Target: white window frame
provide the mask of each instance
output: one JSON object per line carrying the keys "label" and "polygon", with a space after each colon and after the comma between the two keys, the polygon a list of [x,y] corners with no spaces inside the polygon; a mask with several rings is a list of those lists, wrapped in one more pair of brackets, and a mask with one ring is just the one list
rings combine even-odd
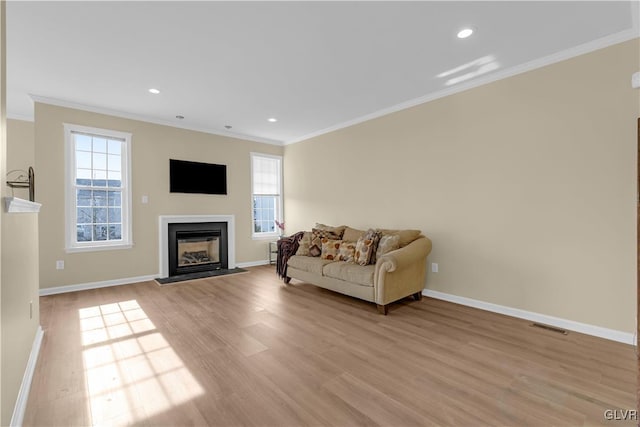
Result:
{"label": "white window frame", "polygon": [[[65,147],[65,249],[66,253],[122,249],[127,249],[133,247],[132,230],[131,144],[132,135],[131,133],[64,123]],[[121,153],[123,166],[121,172],[122,189],[121,194],[121,227],[122,239],[118,241],[101,241],[77,242],[77,208],[75,176],[76,164],[75,148],[73,142],[72,133],[82,133],[120,139],[124,141]]]}
{"label": "white window frame", "polygon": [[268,239],[272,240],[280,236],[279,230],[276,225],[274,232],[255,232],[253,201],[255,195],[254,190],[253,167],[253,159],[256,157],[274,159],[278,160],[279,172],[279,194],[275,195],[278,199],[276,206],[275,219],[282,223],[284,217],[283,212],[282,194],[283,182],[283,160],[282,156],[253,152],[252,152],[250,153],[251,181],[251,199],[250,203],[251,209],[251,227],[252,239],[257,240]]}

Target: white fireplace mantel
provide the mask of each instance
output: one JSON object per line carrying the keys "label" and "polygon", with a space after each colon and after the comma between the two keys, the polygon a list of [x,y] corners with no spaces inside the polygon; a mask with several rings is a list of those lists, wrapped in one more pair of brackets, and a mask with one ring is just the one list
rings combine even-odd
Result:
{"label": "white fireplace mantel", "polygon": [[18,198],[14,197],[4,197],[5,205],[5,211],[8,213],[38,213],[42,205],[39,203]]}
{"label": "white fireplace mantel", "polygon": [[163,278],[169,276],[168,247],[168,225],[171,223],[189,223],[212,222],[227,222],[228,250],[228,268],[232,269],[236,267],[235,258],[235,220],[234,215],[161,215],[159,218],[159,267],[160,265],[159,277]]}

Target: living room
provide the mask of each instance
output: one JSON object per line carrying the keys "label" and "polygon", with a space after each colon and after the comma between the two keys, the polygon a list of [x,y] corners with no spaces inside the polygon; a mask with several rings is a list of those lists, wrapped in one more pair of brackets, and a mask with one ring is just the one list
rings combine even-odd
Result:
{"label": "living room", "polygon": [[[159,271],[158,217],[165,215],[233,215],[235,219],[235,261],[251,273],[228,277],[245,290],[250,276],[265,277],[269,239],[253,239],[251,199],[251,152],[283,157],[283,207],[287,234],[311,229],[316,222],[362,228],[418,229],[434,242],[428,265],[424,296],[555,326],[597,343],[617,354],[624,344],[632,356],[636,326],[636,166],[637,120],[640,115],[637,89],[631,88],[630,77],[638,71],[640,46],[636,21],[633,35],[607,44],[601,41],[543,61],[508,76],[398,109],[290,143],[277,144],[150,121],[129,114],[33,94],[33,118],[7,117],[6,171],[36,169],[36,201],[42,205],[37,217],[2,214],[2,366],[2,425],[11,423],[40,323],[38,297],[88,289],[104,289],[104,296],[117,285],[154,281]],[[65,123],[131,133],[132,246],[126,249],[71,253],[65,249]],[[169,158],[227,165],[228,195],[175,194],[169,192]],[[402,302],[388,317],[414,315],[427,323],[429,310],[407,309],[413,304]],[[314,299],[291,298],[322,311],[319,299],[336,300],[337,296],[308,289]],[[366,305],[339,299],[354,317],[368,316]],[[256,329],[251,345],[269,347]],[[30,236],[26,245],[11,246],[19,236]],[[273,305],[275,296],[260,289],[255,295],[266,294]],[[26,279],[19,274],[27,270],[36,273]],[[233,301],[231,297],[216,293],[218,299]],[[100,292],[91,295],[98,306]],[[23,312],[32,305],[32,317]],[[19,189],[14,195],[27,199]]]}

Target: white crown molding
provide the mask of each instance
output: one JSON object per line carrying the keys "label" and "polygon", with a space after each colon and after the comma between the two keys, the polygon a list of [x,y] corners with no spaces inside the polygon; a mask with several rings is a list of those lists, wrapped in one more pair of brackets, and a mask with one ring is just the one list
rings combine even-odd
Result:
{"label": "white crown molding", "polygon": [[6,117],[7,119],[14,120],[25,121],[30,122],[34,122],[34,117],[33,115],[29,116],[17,114],[7,114]]}
{"label": "white crown molding", "polygon": [[[30,94],[31,99],[36,102],[103,114],[178,128],[279,146],[297,143],[322,135],[409,108],[464,91],[546,66],[597,50],[633,39],[640,36],[639,20],[640,6],[638,1],[630,0],[632,15],[632,28],[544,57],[522,64],[495,72],[464,83],[435,92],[386,108],[316,131],[285,141],[281,141],[205,127],[186,125],[136,114],[119,111],[106,108],[76,103],[71,101]],[[19,120],[34,121],[33,117],[11,114],[7,117]]]}
{"label": "white crown molding", "polygon": [[637,25],[633,28],[611,35],[544,57],[522,64],[498,71],[458,85],[417,98],[344,122],[286,141],[282,145],[288,145],[301,142],[319,136],[393,113],[477,87],[540,68],[578,56],[633,39],[640,36]]}
{"label": "white crown molding", "polygon": [[46,288],[42,288],[38,291],[40,296],[44,296],[72,292],[122,285],[126,285],[153,280],[157,278],[157,275],[146,275],[142,276],[118,279],[69,285],[57,287]]}
{"label": "white crown molding", "polygon": [[635,32],[636,36],[640,35],[640,1],[636,0],[629,0],[631,4],[630,7],[631,9],[632,27]]}
{"label": "white crown molding", "polygon": [[40,350],[44,334],[42,327],[39,325],[37,329],[32,347],[23,377],[14,408],[11,420],[9,426],[22,426],[27,405],[30,390]]}
{"label": "white crown molding", "polygon": [[77,103],[70,101],[47,97],[34,94],[29,94],[32,100],[39,103],[58,106],[107,115],[166,126],[217,135],[272,145],[282,146],[283,142],[249,135],[196,126],[183,125],[179,123],[163,120],[141,115],[100,107]]}
{"label": "white crown molding", "polygon": [[636,342],[634,334],[583,323],[524,310],[459,296],[428,289],[424,289],[423,295],[437,299],[496,313],[540,323],[585,334],[636,346]]}

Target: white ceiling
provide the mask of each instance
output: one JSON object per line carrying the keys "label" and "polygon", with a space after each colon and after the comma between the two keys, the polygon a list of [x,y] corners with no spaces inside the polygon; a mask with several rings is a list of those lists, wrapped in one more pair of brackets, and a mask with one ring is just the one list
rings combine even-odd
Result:
{"label": "white ceiling", "polygon": [[[273,143],[287,143],[299,140],[625,40],[638,36],[638,1],[500,2],[185,2],[31,2],[9,1],[7,5],[7,105],[9,118],[33,118],[33,100],[76,107],[176,126]],[[476,30],[469,39],[457,39],[456,32],[468,25]],[[159,96],[148,93],[151,87],[161,89]],[[270,116],[279,119],[275,124],[267,121]]]}

